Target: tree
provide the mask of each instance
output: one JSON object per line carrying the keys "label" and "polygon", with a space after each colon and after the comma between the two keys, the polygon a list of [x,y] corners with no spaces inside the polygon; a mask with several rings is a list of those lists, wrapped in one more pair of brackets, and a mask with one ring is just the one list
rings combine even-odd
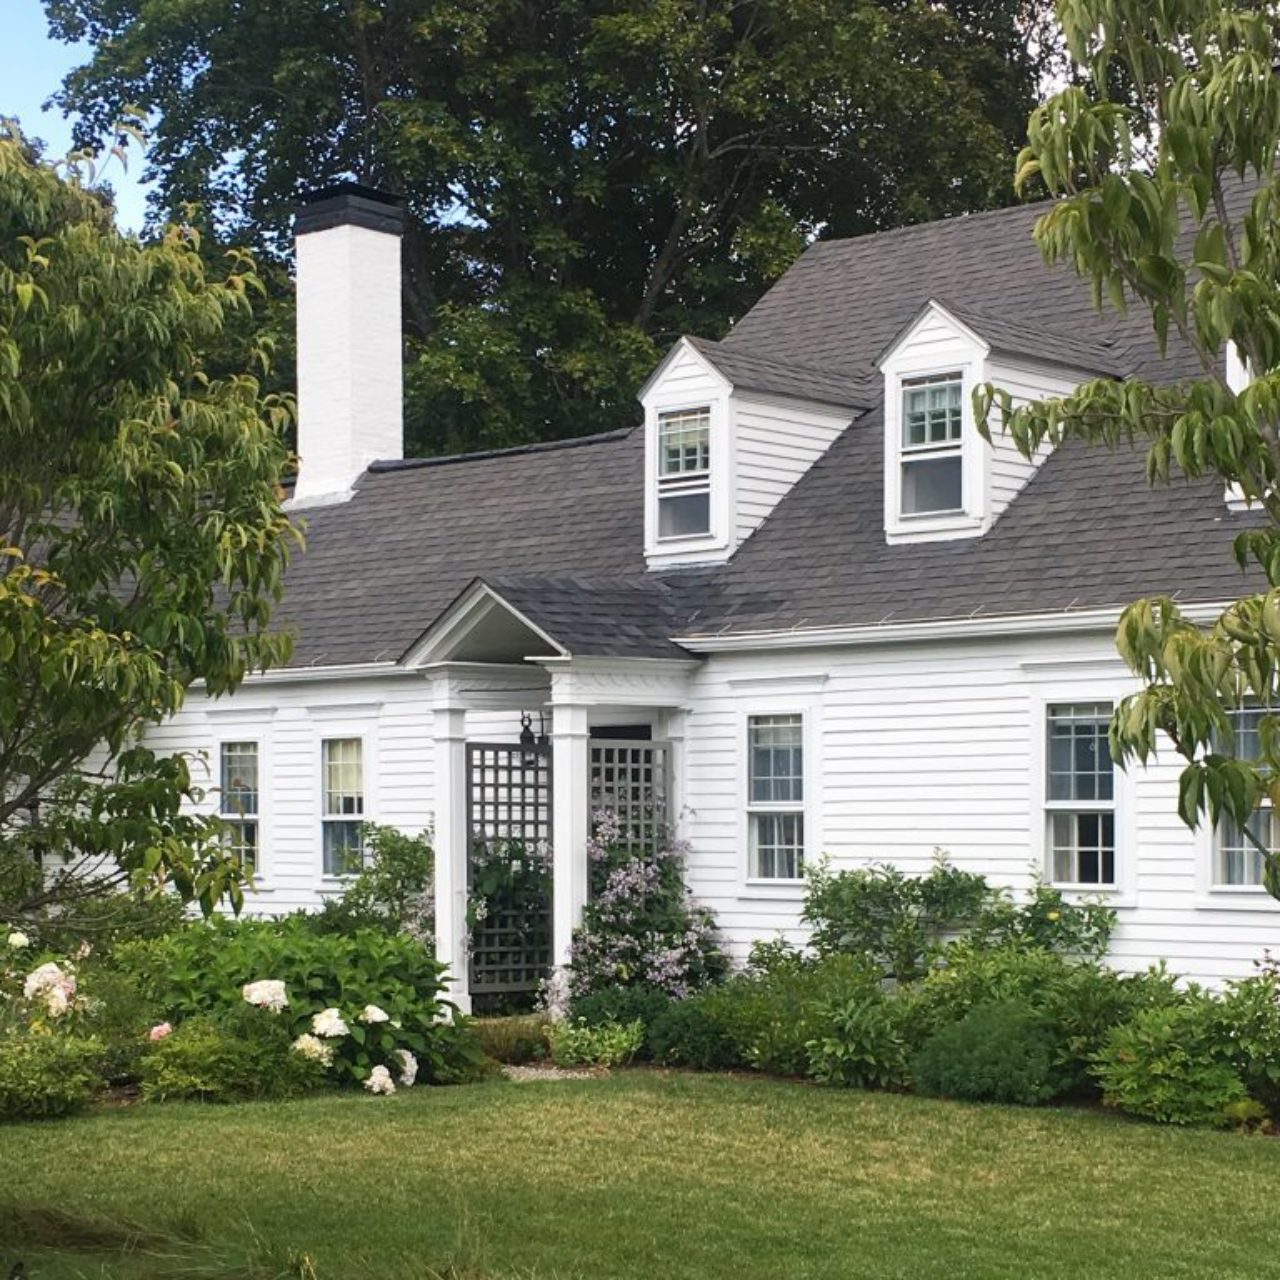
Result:
{"label": "tree", "polygon": [[[1228,817],[1263,854],[1265,887],[1280,898],[1280,855],[1245,825],[1264,797],[1280,809],[1280,184],[1275,167],[1280,138],[1280,82],[1275,71],[1280,6],[1235,0],[1059,0],[1059,15],[1072,55],[1087,72],[1089,84],[1066,88],[1033,112],[1016,182],[1041,181],[1058,200],[1035,227],[1046,260],[1071,262],[1100,300],[1148,308],[1162,350],[1171,334],[1199,359],[1200,377],[1175,386],[1135,380],[1090,382],[1068,397],[1012,409],[1008,394],[989,386],[976,395],[984,432],[1000,423],[1029,458],[1042,443],[1076,439],[1113,449],[1146,440],[1150,481],[1167,484],[1179,477],[1217,476],[1249,498],[1259,518],[1234,544],[1240,567],[1259,573],[1267,588],[1234,601],[1211,626],[1198,626],[1168,597],[1137,601],[1123,612],[1117,635],[1119,650],[1145,687],[1119,705],[1111,726],[1112,751],[1121,762],[1151,758],[1163,733],[1187,762],[1180,777],[1179,814],[1189,826]],[[1262,708],[1259,755],[1237,759],[1230,750],[1233,711]],[[1233,342],[1255,377],[1244,391],[1229,385],[1222,356]],[[1116,100],[1107,85],[1131,84],[1138,105]]]}
{"label": "tree", "polygon": [[45,0],[54,34],[93,45],[91,60],[68,76],[58,102],[81,115],[81,143],[101,138],[128,102],[156,114],[151,160],[161,218],[191,200],[207,208],[222,236],[279,257],[286,255],[289,212],[305,189],[350,175],[406,194],[412,219],[406,239],[409,445],[418,452],[507,444],[631,424],[636,390],[665,347],[684,331],[719,336],[815,235],[845,235],[1008,202],[1007,174],[1043,69],[1057,54],[1043,30],[1047,0],[426,0],[201,0]]}
{"label": "tree", "polygon": [[209,911],[225,896],[239,906],[242,871],[221,844],[219,824],[188,809],[196,791],[188,760],[160,756],[141,743],[140,731],[178,710],[188,687],[199,679],[212,695],[234,690],[247,671],[285,659],[290,641],[269,631],[270,605],[278,595],[293,531],[280,505],[289,403],[262,396],[250,372],[210,377],[203,353],[221,348],[229,320],[247,313],[257,280],[247,259],[237,255],[218,279],[205,269],[193,231],[175,226],[147,247],[115,230],[109,205],[84,185],[76,162],[62,173],[40,162],[13,129],[0,131],[0,920],[32,920],[54,909],[65,916],[125,882],[141,891],[167,886]]}

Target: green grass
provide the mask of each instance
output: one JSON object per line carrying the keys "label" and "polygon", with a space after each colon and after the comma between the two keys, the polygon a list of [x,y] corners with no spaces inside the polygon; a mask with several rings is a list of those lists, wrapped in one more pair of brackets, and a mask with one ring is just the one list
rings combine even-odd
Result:
{"label": "green grass", "polygon": [[1086,1112],[962,1106],[917,1098],[837,1091],[767,1080],[635,1072],[600,1080],[408,1090],[389,1100],[342,1094],[292,1103],[215,1107],[172,1105],[109,1110],[70,1121],[6,1127],[0,1133],[0,1275],[22,1256],[30,1279],[311,1276],[324,1280],[426,1280],[432,1276],[675,1280],[843,1280],[866,1277],[1066,1279],[1280,1276],[1274,1241],[1275,1191],[1280,1185],[1280,1141],[1158,1129]]}

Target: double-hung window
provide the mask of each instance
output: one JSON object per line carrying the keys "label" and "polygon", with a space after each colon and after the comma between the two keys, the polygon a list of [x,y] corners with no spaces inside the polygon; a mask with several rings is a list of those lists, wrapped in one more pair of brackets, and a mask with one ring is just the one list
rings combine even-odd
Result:
{"label": "double-hung window", "polygon": [[[1230,818],[1224,817],[1219,825],[1214,872],[1214,885],[1229,887],[1263,885],[1263,856],[1254,841],[1258,841],[1270,851],[1278,849],[1274,809],[1265,797],[1250,816],[1243,829]],[[1261,756],[1260,730],[1263,716],[1269,714],[1256,706],[1231,710],[1232,736],[1230,744],[1225,744],[1227,752],[1242,760],[1257,761]]]}
{"label": "double-hung window", "polygon": [[663,539],[680,539],[708,534],[711,529],[710,494],[710,407],[660,413],[658,417],[657,497],[658,511],[658,538]]}
{"label": "double-hung window", "polygon": [[804,793],[804,720],[801,714],[750,715],[747,725],[748,749],[748,801],[749,875],[758,879],[797,880],[803,875],[805,838]]}
{"label": "double-hung window", "polygon": [[259,760],[258,743],[251,741],[231,741],[220,744],[220,785],[219,814],[225,826],[227,846],[246,871],[254,872],[258,869],[260,823]]}
{"label": "double-hung window", "polygon": [[327,875],[346,875],[359,871],[363,858],[362,830],[364,810],[363,745],[360,738],[333,738],[322,741],[322,803],[323,869]]}
{"label": "double-hung window", "polygon": [[1116,885],[1116,843],[1115,778],[1108,737],[1112,708],[1111,703],[1073,703],[1050,705],[1047,715],[1046,785],[1046,817],[1050,875],[1053,882],[1066,885],[1109,887]]}
{"label": "double-hung window", "polygon": [[959,374],[944,374],[936,376],[905,380],[902,385],[901,484],[901,515],[908,516],[949,514],[963,511],[963,422],[962,379]]}

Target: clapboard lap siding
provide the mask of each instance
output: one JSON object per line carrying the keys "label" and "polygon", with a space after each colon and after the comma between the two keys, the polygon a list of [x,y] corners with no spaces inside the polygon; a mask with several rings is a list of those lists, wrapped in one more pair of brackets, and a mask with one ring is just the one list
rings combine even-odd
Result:
{"label": "clapboard lap siding", "polygon": [[[914,874],[928,871],[938,847],[958,866],[1013,889],[1027,889],[1043,854],[1043,745],[1045,705],[1055,702],[1113,701],[1136,687],[1117,659],[1109,635],[1062,638],[868,646],[800,655],[793,652],[712,657],[696,675],[685,748],[685,832],[692,846],[688,876],[694,893],[715,912],[733,954],[743,958],[754,940],[779,933],[801,941],[800,896],[791,886],[773,890],[748,882],[742,814],[742,726],[750,713],[789,708],[817,716],[816,755],[805,762],[818,843],[809,854],[826,856],[837,870],[888,861]],[[1184,827],[1175,815],[1179,761],[1170,749],[1148,768],[1132,767],[1119,785],[1128,819],[1118,822],[1122,870],[1113,958],[1124,970],[1140,969],[1167,956],[1173,971],[1211,983],[1248,973],[1264,946],[1280,947],[1280,906],[1262,896],[1215,893],[1209,886],[1210,841]]]}
{"label": "clapboard lap siding", "polygon": [[823,454],[850,422],[850,415],[801,407],[795,401],[784,402],[741,395],[735,396],[734,419],[736,471],[734,481],[736,500],[735,524],[737,541],[744,541],[768,516],[780,500]]}

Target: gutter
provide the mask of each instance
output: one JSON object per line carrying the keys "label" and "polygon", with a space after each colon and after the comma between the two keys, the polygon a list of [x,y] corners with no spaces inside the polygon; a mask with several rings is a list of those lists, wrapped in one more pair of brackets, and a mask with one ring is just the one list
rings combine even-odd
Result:
{"label": "gutter", "polygon": [[[894,623],[887,620],[877,624],[857,626],[801,628],[674,637],[673,642],[695,653],[721,653],[825,647],[838,647],[1031,635],[1105,633],[1115,630],[1125,606],[1116,606],[1049,613],[960,618]],[[1213,622],[1230,602],[1190,604],[1182,612],[1193,623]]]}

